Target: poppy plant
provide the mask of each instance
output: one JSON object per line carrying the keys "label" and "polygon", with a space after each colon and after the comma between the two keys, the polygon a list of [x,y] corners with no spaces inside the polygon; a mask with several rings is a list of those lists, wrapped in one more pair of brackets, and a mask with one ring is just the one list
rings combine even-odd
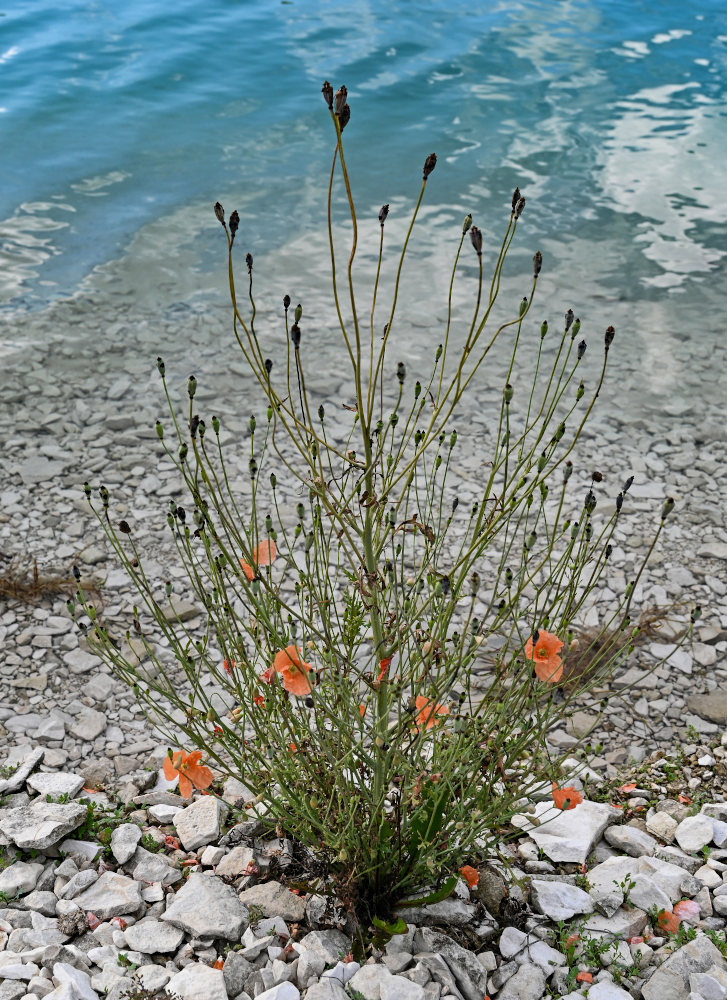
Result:
{"label": "poppy plant", "polygon": [[259,566],[266,566],[271,564],[276,557],[277,551],[275,543],[271,540],[267,540],[262,542],[253,549],[251,554],[252,560],[252,565],[241,559],[240,564],[244,574],[249,581],[252,581]]}
{"label": "poppy plant", "polygon": [[445,716],[450,714],[449,710],[446,706],[435,704],[423,696],[417,696],[415,703],[418,714],[414,723],[419,731],[425,725],[427,730],[433,728],[437,723],[442,721],[441,716]]}
{"label": "poppy plant", "polygon": [[565,643],[555,635],[541,630],[529,638],[524,649],[526,658],[534,663],[535,674],[540,680],[551,683],[557,683],[562,677],[563,671],[562,660],[559,653]]}
{"label": "poppy plant", "polygon": [[306,673],[312,669],[311,664],[306,662],[302,659],[302,649],[292,644],[277,652],[272,665],[275,671],[281,674],[283,685],[286,691],[297,696],[304,696],[310,694],[311,688]]}
{"label": "poppy plant", "polygon": [[207,767],[199,764],[202,754],[201,749],[188,754],[180,750],[167,755],[164,760],[163,771],[165,777],[169,782],[178,777],[180,794],[185,798],[191,797],[194,788],[201,790],[207,789],[214,779],[212,771]]}
{"label": "poppy plant", "polygon": [[572,809],[583,802],[583,795],[573,786],[559,788],[556,782],[552,782],[552,797],[557,808],[564,811]]}

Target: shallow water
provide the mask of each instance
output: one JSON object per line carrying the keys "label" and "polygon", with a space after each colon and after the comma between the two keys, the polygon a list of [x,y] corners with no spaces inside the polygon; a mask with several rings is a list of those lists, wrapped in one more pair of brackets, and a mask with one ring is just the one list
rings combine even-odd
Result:
{"label": "shallow water", "polygon": [[[672,4],[563,0],[513,2],[243,2],[178,3],[17,0],[0,21],[0,142],[2,148],[0,301],[4,302],[0,343],[7,353],[42,344],[59,320],[53,302],[71,297],[69,335],[96,351],[105,347],[98,315],[112,323],[121,306],[153,316],[184,303],[220,310],[224,304],[224,240],[210,209],[217,198],[242,212],[240,247],[254,254],[258,297],[291,294],[321,326],[331,326],[325,311],[325,197],[333,134],[319,91],[323,78],[348,85],[353,117],[344,137],[359,208],[374,241],[359,257],[362,273],[371,269],[380,203],[391,202],[390,245],[401,241],[426,154],[435,149],[440,162],[428,185],[403,314],[422,324],[415,336],[402,329],[400,350],[436,345],[449,267],[462,217],[470,210],[485,233],[485,263],[492,262],[516,183],[529,199],[508,272],[512,302],[522,294],[534,248],[544,251],[543,289],[534,318],[556,320],[571,304],[592,336],[614,322],[628,373],[636,378],[629,405],[639,409],[642,392],[688,410],[705,368],[675,349],[687,337],[722,351],[727,243],[725,89],[727,77],[727,13],[719,0]],[[474,256],[468,246],[463,278],[474,275]]]}

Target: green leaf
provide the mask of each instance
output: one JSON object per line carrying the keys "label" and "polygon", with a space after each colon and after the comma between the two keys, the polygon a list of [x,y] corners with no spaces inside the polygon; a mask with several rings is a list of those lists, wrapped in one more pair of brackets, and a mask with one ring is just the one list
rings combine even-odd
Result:
{"label": "green leaf", "polygon": [[379,930],[383,931],[390,935],[401,934],[406,933],[407,929],[407,925],[403,919],[399,917],[394,923],[389,923],[375,916],[374,916],[372,920],[373,925]]}
{"label": "green leaf", "polygon": [[406,907],[421,906],[442,901],[451,894],[458,880],[458,876],[451,876],[443,885],[440,889],[431,893],[426,896],[414,899],[404,900],[396,904],[395,908],[400,909]]}

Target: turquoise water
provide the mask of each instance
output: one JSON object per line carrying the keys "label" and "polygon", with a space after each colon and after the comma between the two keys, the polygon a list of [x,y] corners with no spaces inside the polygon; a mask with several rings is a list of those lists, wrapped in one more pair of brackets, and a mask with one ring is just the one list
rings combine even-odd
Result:
{"label": "turquoise water", "polygon": [[[242,248],[258,255],[320,233],[332,143],[330,121],[319,90],[324,79],[348,86],[352,117],[345,136],[360,207],[373,218],[384,200],[404,208],[418,189],[422,161],[434,149],[440,160],[427,191],[432,239],[470,210],[487,234],[491,217],[502,218],[515,183],[528,195],[527,227],[564,279],[577,263],[589,273],[593,294],[658,302],[677,298],[684,317],[699,309],[706,289],[724,288],[727,234],[727,10],[723,0],[674,3],[609,0],[523,0],[516,2],[441,0],[196,0],[116,0],[10,0],[0,16],[0,297],[7,320],[77,291],[103,265],[123,260],[131,241],[145,233],[162,259],[176,256],[174,295],[205,287],[219,268],[221,235],[210,210],[215,199],[242,212]],[[717,337],[721,328],[714,315],[705,335]]]}

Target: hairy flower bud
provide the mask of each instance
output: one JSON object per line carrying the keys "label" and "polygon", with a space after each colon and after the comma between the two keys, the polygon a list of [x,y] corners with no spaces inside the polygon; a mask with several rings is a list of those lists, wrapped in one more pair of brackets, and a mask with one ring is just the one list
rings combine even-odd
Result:
{"label": "hairy flower bud", "polygon": [[301,332],[299,327],[297,323],[294,323],[290,331],[290,335],[293,345],[296,350],[299,348],[301,339]]}
{"label": "hairy flower bud", "polygon": [[303,313],[302,304],[298,303],[295,309],[294,316],[294,321],[296,324],[299,323],[302,317]]}
{"label": "hairy flower bud", "polygon": [[423,169],[423,179],[426,181],[430,174],[432,173],[436,166],[437,158],[435,153],[430,153],[426,158]]}
{"label": "hairy flower bud", "polygon": [[196,379],[194,375],[190,375],[188,379],[187,387],[189,398],[192,399],[196,392],[197,387],[197,383]]}
{"label": "hairy flower bud", "polygon": [[623,503],[623,493],[620,492],[617,496],[616,501],[616,507],[617,513],[621,511]]}
{"label": "hairy flower bud", "polygon": [[521,197],[518,202],[515,208],[515,218],[518,219],[520,218],[524,209],[526,202],[525,197]]}
{"label": "hairy flower bud", "polygon": [[542,266],[542,255],[541,251],[537,251],[533,257],[533,269],[534,277],[537,278],[540,273]]}
{"label": "hairy flower bud", "polygon": [[503,391],[503,395],[505,403],[509,405],[514,395],[514,390],[511,384],[507,383]]}
{"label": "hairy flower bud", "polygon": [[333,87],[327,79],[322,86],[322,93],[329,109],[329,110],[333,110],[333,102],[334,96]]}
{"label": "hairy flower bud", "polygon": [[380,225],[383,227],[389,213],[389,204],[387,203],[382,206],[379,212],[378,217]]}
{"label": "hairy flower bud", "polygon": [[163,440],[164,433],[163,426],[160,421],[157,420],[155,425],[156,433],[160,440]]}
{"label": "hairy flower bud", "polygon": [[578,334],[580,330],[581,324],[580,318],[576,317],[571,330],[571,338],[574,339]]}
{"label": "hairy flower bud", "polygon": [[334,105],[333,110],[336,115],[340,115],[342,112],[347,100],[347,89],[345,85],[343,85],[335,92]]}
{"label": "hairy flower bud", "polygon": [[575,317],[572,309],[568,309],[565,315],[565,331],[567,332],[570,328],[573,323]]}
{"label": "hairy flower bud", "polygon": [[341,132],[345,129],[350,120],[351,114],[349,105],[345,104],[339,116],[339,124]]}
{"label": "hairy flower bud", "polygon": [[397,364],[397,372],[396,372],[399,383],[403,385],[406,375],[406,370],[405,365],[402,361]]}
{"label": "hairy flower bud", "polygon": [[468,214],[463,221],[462,230],[464,236],[468,231],[472,225],[472,215]]}
{"label": "hairy flower bud", "polygon": [[615,330],[613,326],[609,326],[605,333],[605,350],[607,353],[613,341],[615,334]]}
{"label": "hairy flower bud", "polygon": [[237,231],[239,227],[239,214],[237,210],[234,210],[230,216],[229,221],[229,227],[231,235],[231,242],[234,242],[235,236]]}
{"label": "hairy flower bud", "polygon": [[252,272],[253,266],[253,258],[251,254],[247,252],[246,257],[246,264],[249,274],[253,273]]}
{"label": "hairy flower bud", "polygon": [[512,199],[512,211],[514,212],[519,201],[521,197],[521,195],[519,187],[516,187],[513,194]]}
{"label": "hairy flower bud", "polygon": [[584,504],[584,508],[589,515],[595,509],[596,503],[596,498],[592,490],[589,490],[585,497]]}
{"label": "hairy flower bud", "polygon": [[665,520],[668,515],[673,511],[675,504],[674,498],[668,497],[664,502],[662,508],[661,515],[661,519]]}
{"label": "hairy flower bud", "polygon": [[160,374],[164,379],[165,373],[165,363],[161,357],[157,357],[156,364]]}
{"label": "hairy flower bud", "polygon": [[224,208],[218,200],[214,206],[214,212],[217,219],[224,227],[225,224],[225,217]]}
{"label": "hairy flower bud", "polygon": [[573,471],[573,467],[572,463],[569,459],[565,465],[563,469],[563,479],[564,483],[568,481],[571,476]]}
{"label": "hairy flower bud", "polygon": [[470,240],[478,256],[482,254],[482,234],[480,229],[476,226],[472,226],[470,230]]}
{"label": "hairy flower bud", "polygon": [[585,340],[581,340],[578,345],[577,351],[577,355],[578,361],[582,359],[586,351],[587,345]]}
{"label": "hairy flower bud", "polygon": [[286,294],[283,298],[283,304],[286,314],[291,304],[291,300],[290,295]]}
{"label": "hairy flower bud", "polygon": [[634,477],[632,474],[625,482],[623,488],[623,494],[627,493],[634,481]]}

